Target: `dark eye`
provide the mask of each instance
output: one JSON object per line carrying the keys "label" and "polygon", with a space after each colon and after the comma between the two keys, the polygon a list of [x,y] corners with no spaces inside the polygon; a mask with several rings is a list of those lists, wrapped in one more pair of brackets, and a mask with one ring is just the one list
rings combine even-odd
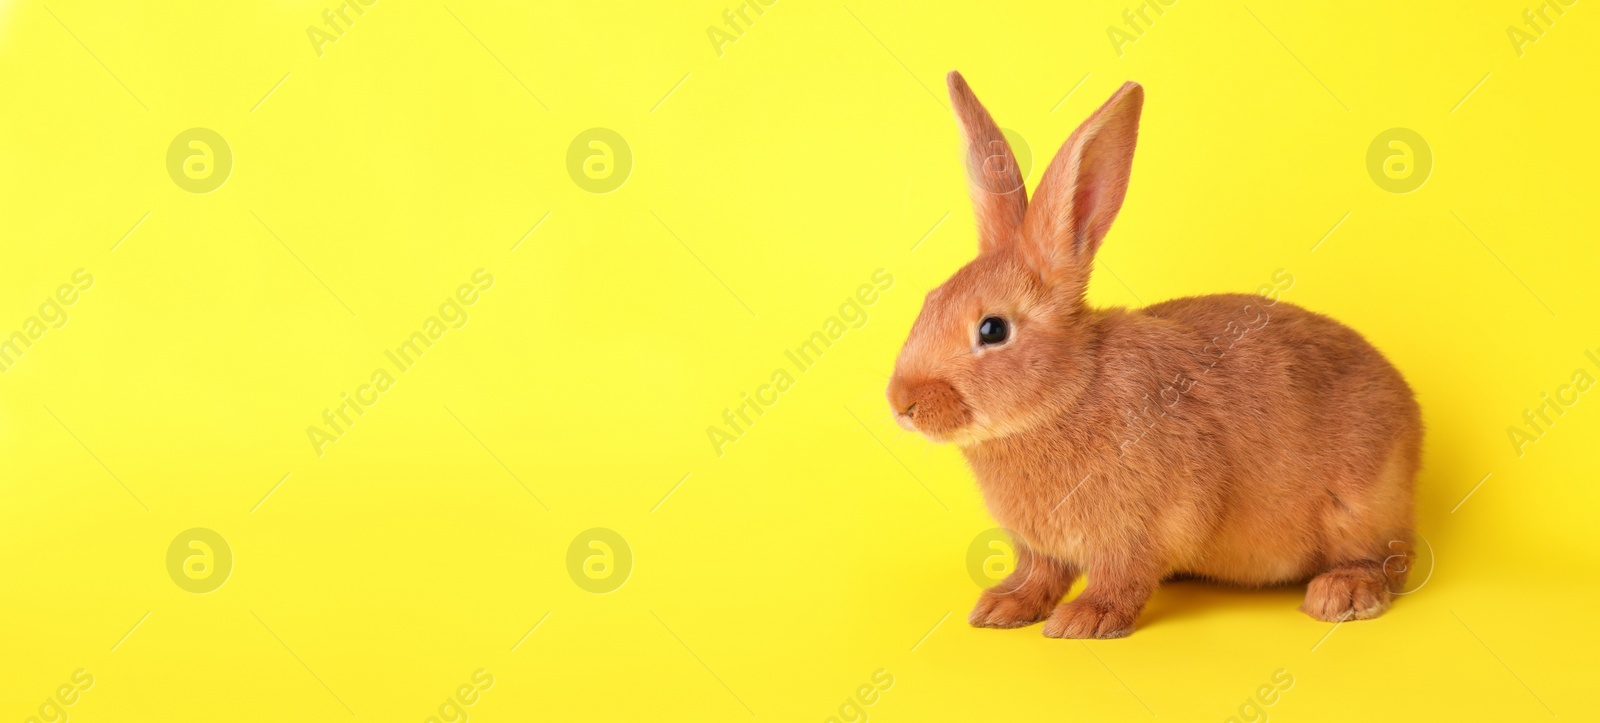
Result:
{"label": "dark eye", "polygon": [[981,345],[991,345],[1003,343],[1008,337],[1008,326],[1005,320],[998,317],[990,316],[983,319],[979,326],[979,340]]}

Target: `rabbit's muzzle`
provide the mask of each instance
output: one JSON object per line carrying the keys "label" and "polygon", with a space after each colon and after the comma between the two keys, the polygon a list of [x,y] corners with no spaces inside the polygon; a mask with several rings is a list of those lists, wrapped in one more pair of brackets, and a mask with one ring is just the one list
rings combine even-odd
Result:
{"label": "rabbit's muzzle", "polygon": [[914,379],[909,381],[896,376],[891,382],[888,392],[889,401],[895,413],[896,421],[905,429],[921,433],[936,441],[941,441],[971,423],[972,413],[962,396],[952,385],[942,379]]}

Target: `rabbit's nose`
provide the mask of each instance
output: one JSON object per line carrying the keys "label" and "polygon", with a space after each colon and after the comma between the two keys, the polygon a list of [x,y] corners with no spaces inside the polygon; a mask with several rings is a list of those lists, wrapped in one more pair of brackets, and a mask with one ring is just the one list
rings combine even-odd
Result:
{"label": "rabbit's nose", "polygon": [[899,426],[907,431],[914,432],[919,431],[916,425],[914,414],[917,408],[917,404],[912,402],[902,410],[896,409],[894,416],[896,422]]}
{"label": "rabbit's nose", "polygon": [[897,413],[896,418],[904,425],[925,433],[938,434],[957,430],[971,421],[971,412],[961,394],[948,382],[941,379],[916,379],[908,382],[897,381],[891,387],[890,400]]}
{"label": "rabbit's nose", "polygon": [[886,396],[891,408],[895,413],[897,417],[908,413],[916,401],[910,398],[908,386],[902,376],[897,374],[892,377],[886,392]]}

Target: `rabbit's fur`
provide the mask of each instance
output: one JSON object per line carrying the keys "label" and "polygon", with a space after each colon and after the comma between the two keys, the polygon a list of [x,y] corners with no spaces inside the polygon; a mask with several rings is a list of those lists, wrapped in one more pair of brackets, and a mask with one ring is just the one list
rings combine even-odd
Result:
{"label": "rabbit's fur", "polygon": [[[896,365],[887,395],[900,424],[935,441],[958,443],[995,518],[1012,534],[1017,554],[1016,572],[981,597],[969,620],[976,627],[1017,627],[1046,619],[1044,634],[1054,637],[1119,637],[1131,633],[1142,607],[1163,578],[1180,574],[1254,586],[1311,580],[1302,611],[1324,621],[1371,618],[1384,612],[1404,581],[1410,554],[1414,480],[1420,462],[1421,410],[1399,372],[1359,334],[1332,319],[1271,298],[1234,294],[1175,299],[1137,310],[1088,308],[1083,298],[1094,256],[1126,194],[1143,95],[1140,85],[1126,83],[1065,142],[1029,202],[1011,150],[997,126],[958,73],[949,74],[950,94],[964,133],[981,253],[928,296]],[[1010,329],[1004,343],[981,345],[977,329],[985,317],[1004,318]],[[1071,601],[1058,605],[1078,575],[1087,575],[1086,589]]]}

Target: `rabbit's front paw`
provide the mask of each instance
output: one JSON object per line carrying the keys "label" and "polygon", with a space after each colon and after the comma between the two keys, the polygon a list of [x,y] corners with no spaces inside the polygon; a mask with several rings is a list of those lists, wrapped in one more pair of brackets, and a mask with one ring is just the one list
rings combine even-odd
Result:
{"label": "rabbit's front paw", "polygon": [[1013,628],[1027,626],[1044,619],[1048,616],[1055,601],[1042,598],[1025,590],[1002,593],[986,589],[969,616],[969,623],[975,627],[998,628]]}
{"label": "rabbit's front paw", "polygon": [[1044,625],[1043,634],[1048,637],[1081,639],[1086,638],[1105,639],[1127,637],[1133,630],[1137,612],[1131,614],[1086,600],[1079,599],[1057,606]]}

